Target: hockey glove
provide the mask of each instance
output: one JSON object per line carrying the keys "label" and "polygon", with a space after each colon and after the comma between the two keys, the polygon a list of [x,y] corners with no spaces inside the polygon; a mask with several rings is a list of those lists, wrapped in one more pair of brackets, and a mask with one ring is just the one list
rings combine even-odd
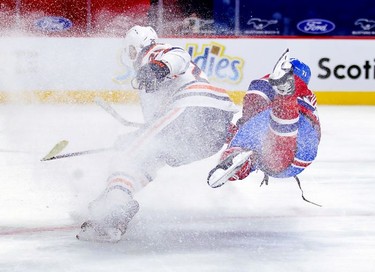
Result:
{"label": "hockey glove", "polygon": [[147,64],[141,67],[137,74],[136,79],[139,85],[139,89],[145,89],[147,93],[148,92],[154,92],[158,90],[160,84],[170,72],[169,67],[168,69],[167,65],[160,61],[156,61],[154,60]]}

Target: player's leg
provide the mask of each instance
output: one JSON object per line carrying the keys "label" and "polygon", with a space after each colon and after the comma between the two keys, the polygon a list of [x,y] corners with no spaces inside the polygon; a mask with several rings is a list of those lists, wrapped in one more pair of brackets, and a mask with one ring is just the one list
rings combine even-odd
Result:
{"label": "player's leg", "polygon": [[268,124],[268,132],[262,140],[261,162],[264,172],[271,174],[280,172],[287,168],[292,162],[295,155],[297,143],[297,138],[299,119],[299,114],[297,100],[295,96],[284,96],[278,95],[274,101],[270,114]]}
{"label": "player's leg", "polygon": [[164,147],[162,155],[166,163],[171,166],[175,167],[193,162],[210,157],[220,151],[226,142],[227,131],[233,118],[233,113],[214,108],[202,107],[188,107],[174,123],[164,129],[163,134]]}
{"label": "player's leg", "polygon": [[268,131],[269,109],[257,114],[242,125],[226,149],[221,156],[219,164],[212,169],[209,173],[207,181],[210,186],[214,188],[221,186],[229,180],[231,181],[246,178],[251,172],[258,168],[258,155],[262,150],[262,140]]}
{"label": "player's leg", "polygon": [[242,115],[240,119],[238,120],[237,125],[240,126],[246,122],[250,119],[269,108],[270,104],[274,99],[275,95],[275,91],[269,83],[266,80],[260,79],[258,80],[253,80],[250,84],[249,89],[243,99]]}
{"label": "player's leg", "polygon": [[298,132],[297,139],[297,148],[294,159],[290,166],[281,172],[272,176],[279,178],[284,178],[291,177],[295,176],[299,174],[303,171],[313,162],[317,155],[320,138],[319,132],[315,129],[311,123],[311,121],[302,114],[300,116]]}
{"label": "player's leg", "polygon": [[[233,113],[212,108],[194,107],[173,110],[167,115],[160,118],[160,122],[155,122],[155,125],[148,128],[141,133],[137,133],[137,140],[118,154],[114,160],[113,173],[108,179],[106,191],[90,204],[91,212],[91,218],[83,224],[81,232],[77,238],[84,240],[105,241],[118,241],[125,232],[129,222],[138,210],[139,206],[132,196],[153,180],[156,175],[157,170],[167,163],[172,166],[178,166],[209,157],[219,151],[225,142],[227,127],[233,117]],[[163,121],[169,121],[163,125]]]}
{"label": "player's leg", "polygon": [[81,240],[112,242],[119,241],[125,232],[130,221],[138,211],[139,207],[137,201],[133,199],[133,195],[135,194],[150,182],[156,174],[157,170],[165,164],[161,155],[163,148],[163,130],[178,119],[183,110],[171,111],[151,125],[142,129],[131,137],[127,145],[117,152],[113,158],[109,176],[107,182],[107,186],[103,193],[89,205],[89,211],[88,220],[81,226],[81,231],[76,237]]}

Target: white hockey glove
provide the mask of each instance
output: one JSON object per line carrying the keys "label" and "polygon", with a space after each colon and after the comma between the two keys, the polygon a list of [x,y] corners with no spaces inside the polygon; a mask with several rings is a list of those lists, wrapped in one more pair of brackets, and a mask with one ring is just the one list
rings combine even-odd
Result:
{"label": "white hockey glove", "polygon": [[154,60],[149,63],[141,67],[136,76],[136,80],[138,83],[138,89],[143,89],[147,92],[153,92],[158,91],[159,87],[159,85],[165,78],[170,72],[170,71],[167,65],[160,61],[159,61]]}

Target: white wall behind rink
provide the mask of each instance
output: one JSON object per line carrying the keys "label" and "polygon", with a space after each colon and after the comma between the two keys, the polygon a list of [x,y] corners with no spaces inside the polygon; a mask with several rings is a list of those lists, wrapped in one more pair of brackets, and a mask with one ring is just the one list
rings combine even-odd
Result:
{"label": "white wall behind rink", "polygon": [[[161,39],[165,41],[192,50],[193,57],[200,66],[204,65],[212,80],[218,85],[232,91],[242,91],[246,90],[250,81],[272,71],[274,64],[285,49],[289,48],[292,56],[300,59],[310,65],[313,73],[310,88],[319,92],[375,92],[375,39],[298,39],[284,38],[276,39],[242,38],[232,39],[228,38],[188,39],[180,39]],[[0,92],[51,91],[108,91],[131,90],[129,75],[125,66],[120,63],[121,39],[117,38],[60,38],[38,37],[0,37]]]}

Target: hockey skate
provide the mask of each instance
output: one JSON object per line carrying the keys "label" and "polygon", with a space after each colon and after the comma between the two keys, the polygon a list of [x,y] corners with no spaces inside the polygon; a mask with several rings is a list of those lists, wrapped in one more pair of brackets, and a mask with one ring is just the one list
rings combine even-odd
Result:
{"label": "hockey skate", "polygon": [[88,220],[82,224],[80,233],[76,235],[76,238],[83,241],[106,242],[114,243],[119,242],[126,231],[129,223],[138,211],[139,210],[139,206],[138,202],[132,199],[128,199],[127,201],[116,199],[110,198],[106,195],[93,202],[90,208],[93,214],[92,219]]}
{"label": "hockey skate", "polygon": [[[246,162],[248,162],[250,157],[253,153],[252,151],[246,151],[239,148],[234,148],[232,152],[225,158],[214,168],[210,171],[207,179],[207,183],[213,188],[216,188],[221,186],[229,180],[233,180],[240,179],[236,174],[243,167]],[[248,166],[249,171],[251,166]],[[247,176],[248,172],[246,175]]]}

